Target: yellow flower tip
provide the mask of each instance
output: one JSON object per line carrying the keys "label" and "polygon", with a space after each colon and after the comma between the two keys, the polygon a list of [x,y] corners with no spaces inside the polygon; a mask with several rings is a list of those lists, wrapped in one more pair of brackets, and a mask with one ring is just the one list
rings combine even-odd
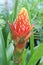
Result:
{"label": "yellow flower tip", "polygon": [[19,14],[19,15],[25,13],[24,16],[25,14],[28,15],[27,10],[27,9],[23,7],[20,11]]}

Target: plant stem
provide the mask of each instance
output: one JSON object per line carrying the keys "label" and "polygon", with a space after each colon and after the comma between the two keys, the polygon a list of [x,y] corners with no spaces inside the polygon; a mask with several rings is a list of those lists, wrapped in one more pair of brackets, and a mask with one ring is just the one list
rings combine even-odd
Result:
{"label": "plant stem", "polygon": [[14,46],[14,63],[15,65],[19,65],[21,61],[21,54],[23,53],[21,53],[17,50],[15,44]]}

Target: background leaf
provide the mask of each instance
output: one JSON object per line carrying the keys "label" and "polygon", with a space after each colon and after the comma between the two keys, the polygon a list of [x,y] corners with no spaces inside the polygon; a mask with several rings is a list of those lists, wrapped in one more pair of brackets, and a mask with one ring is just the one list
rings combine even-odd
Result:
{"label": "background leaf", "polygon": [[41,43],[37,49],[33,54],[30,59],[27,65],[35,65],[38,61],[43,55],[43,51],[42,53],[43,49],[43,43]]}
{"label": "background leaf", "polygon": [[7,65],[7,63],[6,52],[4,40],[1,28],[0,30],[0,65]]}

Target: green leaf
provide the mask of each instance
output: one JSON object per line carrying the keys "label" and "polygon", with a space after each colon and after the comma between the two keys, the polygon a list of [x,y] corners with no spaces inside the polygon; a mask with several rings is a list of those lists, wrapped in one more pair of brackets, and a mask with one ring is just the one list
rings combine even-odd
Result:
{"label": "green leaf", "polygon": [[43,65],[43,62],[42,62],[37,65]]}
{"label": "green leaf", "polygon": [[14,9],[12,15],[10,19],[11,19],[11,22],[15,22],[14,21],[16,17],[17,10],[18,4],[18,0],[14,0]]}
{"label": "green leaf", "polygon": [[43,43],[41,43],[37,49],[36,48],[36,52],[35,50],[29,61],[27,65],[36,65],[36,64],[41,57],[43,56],[43,51],[42,53],[43,49]]}
{"label": "green leaf", "polygon": [[21,65],[25,65],[26,63],[26,59],[28,51],[28,49],[24,49],[22,56],[22,60],[20,64]]}
{"label": "green leaf", "polygon": [[13,61],[11,61],[10,60],[9,65],[15,65]]}
{"label": "green leaf", "polygon": [[11,33],[9,31],[7,38],[7,48],[8,46],[11,42],[12,40]]}
{"label": "green leaf", "polygon": [[0,65],[7,65],[7,63],[6,52],[5,45],[3,37],[2,30],[0,28]]}
{"label": "green leaf", "polygon": [[2,31],[3,31],[4,41],[5,41],[5,45],[7,48],[7,37],[10,30],[9,25],[7,20],[6,23],[6,24]]}
{"label": "green leaf", "polygon": [[2,19],[0,19],[0,28],[4,29],[3,28],[5,27],[6,22]]}
{"label": "green leaf", "polygon": [[7,4],[4,4],[5,7],[3,13],[3,20],[5,20],[5,24],[6,23],[4,28],[3,29],[3,35],[5,43],[6,48],[7,46],[7,37],[10,30],[9,26],[8,21],[9,14]]}
{"label": "green leaf", "polygon": [[6,50],[7,60],[9,61],[13,55],[14,48],[13,44],[13,40],[8,46]]}
{"label": "green leaf", "polygon": [[34,36],[33,34],[30,38],[30,44],[31,56],[33,54],[34,50]]}

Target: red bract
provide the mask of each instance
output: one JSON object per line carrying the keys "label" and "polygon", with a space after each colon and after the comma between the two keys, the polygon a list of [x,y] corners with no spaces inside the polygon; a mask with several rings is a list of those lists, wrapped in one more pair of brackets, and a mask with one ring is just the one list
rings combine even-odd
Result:
{"label": "red bract", "polygon": [[32,33],[29,32],[33,29],[33,27],[36,25],[32,25],[31,27],[30,23],[30,19],[29,21],[27,10],[24,8],[22,8],[18,15],[18,16],[14,22],[14,24],[10,23],[9,23],[12,34],[13,39],[15,40],[17,44],[16,45],[17,49],[19,49],[21,51],[24,47],[26,45],[25,41],[26,42],[31,35]]}

